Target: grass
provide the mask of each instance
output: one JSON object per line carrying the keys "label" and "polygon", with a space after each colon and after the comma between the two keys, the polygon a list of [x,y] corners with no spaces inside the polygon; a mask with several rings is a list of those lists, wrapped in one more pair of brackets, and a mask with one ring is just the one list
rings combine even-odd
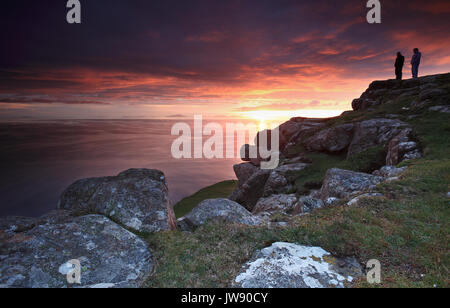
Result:
{"label": "grass", "polygon": [[[218,222],[214,222],[200,228],[192,233],[170,232],[151,235],[148,239],[158,261],[155,274],[149,282],[148,287],[228,287],[244,263],[249,260],[256,251],[278,241],[291,242],[322,247],[337,256],[354,256],[363,264],[374,258],[382,262],[382,287],[449,287],[448,273],[449,263],[449,248],[450,215],[446,193],[449,187],[450,160],[431,163],[430,167],[428,160],[411,166],[404,180],[390,186],[380,187],[388,198],[373,198],[363,199],[358,205],[351,207],[345,206],[329,207],[314,211],[311,215],[293,219],[286,228],[259,228],[239,226]],[[362,279],[357,282],[356,287],[369,287]],[[440,181],[436,181],[443,172],[447,177]],[[420,179],[421,185],[411,185]],[[424,188],[429,193],[423,194]]]}
{"label": "grass", "polygon": [[305,153],[305,157],[312,159],[313,163],[305,169],[298,172],[295,184],[297,194],[307,194],[312,189],[319,189],[323,181],[326,171],[332,168],[337,168],[361,172],[366,172],[370,173],[385,165],[386,150],[384,146],[376,146],[354,155],[348,159],[343,155],[331,155],[320,153]]}
{"label": "grass", "polygon": [[[256,251],[278,241],[282,241],[322,247],[337,256],[355,256],[363,266],[369,259],[379,259],[382,265],[382,284],[376,286],[368,285],[363,278],[356,281],[355,287],[450,287],[449,273],[450,263],[449,251],[450,215],[449,199],[446,195],[450,188],[450,124],[449,115],[425,111],[421,116],[407,121],[413,126],[424,149],[424,158],[404,163],[410,167],[398,182],[381,184],[378,188],[384,198],[365,198],[353,206],[336,206],[319,209],[308,215],[292,219],[284,228],[248,227],[218,222],[211,222],[192,233],[168,232],[149,235],[147,240],[155,255],[157,265],[153,276],[148,282],[148,287],[229,287],[245,262],[249,260]],[[321,182],[327,169],[337,167],[355,170],[371,170],[381,163],[383,147],[378,147],[356,156],[350,161],[344,157],[321,154],[310,154],[314,163],[297,176],[297,189],[302,190]],[[214,197],[218,194],[229,195],[235,182],[225,182],[202,191],[184,200],[177,212],[182,213],[203,199]],[[381,114],[399,112],[404,102],[400,101],[389,107],[382,106],[368,114],[357,113],[349,118],[334,120],[336,124]],[[408,113],[403,112],[401,116],[406,118]]]}
{"label": "grass", "polygon": [[177,218],[179,218],[185,215],[190,212],[193,208],[203,201],[208,199],[225,198],[229,197],[231,193],[237,186],[237,181],[230,180],[228,181],[224,181],[202,189],[196,193],[179,201],[174,207],[174,211]]}

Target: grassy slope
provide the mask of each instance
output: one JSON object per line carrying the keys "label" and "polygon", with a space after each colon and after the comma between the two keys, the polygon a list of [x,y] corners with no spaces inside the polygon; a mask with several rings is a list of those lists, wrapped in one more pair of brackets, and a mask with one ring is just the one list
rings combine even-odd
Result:
{"label": "grassy slope", "polygon": [[[389,184],[383,184],[378,188],[386,195],[384,199],[365,199],[356,206],[340,206],[323,208],[315,211],[310,215],[293,219],[286,228],[261,228],[239,227],[228,224],[214,223],[201,227],[193,233],[167,232],[148,236],[148,242],[155,252],[157,263],[155,274],[148,283],[148,287],[227,287],[245,262],[250,259],[254,252],[277,241],[283,241],[320,246],[338,256],[356,256],[362,264],[374,258],[382,262],[382,287],[449,287],[449,246],[450,222],[449,199],[445,196],[450,189],[450,123],[448,115],[425,111],[418,118],[407,120],[408,112],[401,109],[410,102],[411,98],[400,100],[388,106],[384,105],[371,112],[356,112],[336,120],[330,125],[395,113],[415,127],[426,156],[418,160],[406,163],[410,167],[400,181]],[[343,158],[318,156],[310,173],[299,175],[298,185],[301,189],[308,182],[320,181],[325,170],[334,166],[355,166]],[[368,286],[362,279],[357,282],[356,287]]]}
{"label": "grassy slope", "polygon": [[227,198],[236,187],[237,185],[237,181],[232,180],[228,181],[224,181],[202,189],[196,193],[190,196],[183,199],[174,206],[175,214],[177,218],[181,217],[185,215],[201,202],[207,199],[223,198]]}

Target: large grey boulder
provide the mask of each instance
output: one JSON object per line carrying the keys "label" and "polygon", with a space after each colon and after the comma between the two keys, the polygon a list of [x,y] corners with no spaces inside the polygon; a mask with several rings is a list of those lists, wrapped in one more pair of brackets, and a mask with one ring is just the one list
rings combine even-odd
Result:
{"label": "large grey boulder", "polygon": [[232,223],[234,223],[255,226],[262,222],[259,218],[254,216],[241,205],[228,199],[209,199],[202,202],[186,215],[178,220],[178,226],[183,231],[191,231],[213,220],[223,220]]}
{"label": "large grey boulder", "polygon": [[24,287],[29,288],[68,287],[66,274],[72,269],[72,265],[67,262],[76,259],[80,262],[81,270],[81,285],[71,285],[77,287],[90,287],[94,286],[113,287],[140,287],[151,274],[153,267],[152,255],[144,241],[102,215],[92,215],[73,217],[66,212],[55,212],[40,219],[9,218],[0,220],[0,287]]}
{"label": "large grey boulder", "polygon": [[326,203],[331,203],[330,200],[337,199],[347,199],[359,194],[364,191],[368,191],[372,190],[386,178],[369,174],[334,168],[327,171],[320,194],[322,200]]}
{"label": "large grey boulder", "polygon": [[356,124],[354,135],[348,150],[348,157],[350,157],[372,147],[381,145],[385,145],[394,137],[400,134],[402,130],[408,127],[408,125],[400,120],[380,118],[378,119],[373,119],[361,122]]}
{"label": "large grey boulder", "polygon": [[319,247],[311,247],[288,243],[279,242],[258,252],[253,259],[244,266],[242,271],[235,279],[233,285],[237,287],[248,288],[343,288],[349,286],[358,277],[362,275],[362,271],[360,266],[354,258],[336,258],[326,251]]}
{"label": "large grey boulder", "polygon": [[58,208],[68,210],[92,214],[96,213],[105,215],[132,229],[142,232],[157,232],[171,229],[170,222],[174,220],[173,210],[169,203],[168,190],[164,175],[160,170],[137,169],[131,169],[112,177],[104,177],[79,180],[65,190],[59,200]]}

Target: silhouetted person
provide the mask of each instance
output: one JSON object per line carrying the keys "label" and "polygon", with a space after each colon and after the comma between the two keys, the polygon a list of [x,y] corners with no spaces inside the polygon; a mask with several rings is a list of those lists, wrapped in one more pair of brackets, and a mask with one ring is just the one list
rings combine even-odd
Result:
{"label": "silhouetted person", "polygon": [[412,74],[413,78],[418,78],[419,67],[421,60],[421,58],[422,54],[420,53],[418,48],[415,48],[414,50],[414,54],[411,61],[412,69]]}
{"label": "silhouetted person", "polygon": [[402,72],[405,60],[405,57],[399,52],[398,51],[397,56],[395,63],[395,71],[396,79],[398,80],[402,80]]}

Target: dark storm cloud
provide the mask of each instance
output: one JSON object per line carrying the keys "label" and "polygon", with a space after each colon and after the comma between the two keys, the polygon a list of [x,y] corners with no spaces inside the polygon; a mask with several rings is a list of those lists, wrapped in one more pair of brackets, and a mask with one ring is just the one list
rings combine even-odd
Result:
{"label": "dark storm cloud", "polygon": [[446,1],[381,1],[383,10],[382,25],[368,25],[365,20],[365,1],[357,0],[326,1],[322,0],[289,1],[283,0],[174,1],[124,0],[82,0],[82,25],[68,25],[65,20],[66,12],[65,1],[42,0],[38,1],[15,0],[2,3],[0,18],[2,48],[0,50],[0,91],[4,93],[55,92],[97,93],[102,98],[128,98],[132,101],[158,98],[167,100],[183,97],[212,97],[224,98],[223,94],[203,93],[203,89],[211,86],[242,87],[257,84],[263,87],[280,86],[290,77],[310,79],[324,78],[335,73],[342,78],[351,77],[384,76],[391,67],[393,54],[400,49],[407,55],[420,42],[426,53],[430,68],[450,64],[450,59],[444,60],[450,46],[447,37],[450,28],[449,7]]}
{"label": "dark storm cloud", "polygon": [[8,95],[0,95],[0,104],[58,104],[81,105],[110,105],[110,103],[100,101],[96,101],[78,100],[73,98],[71,99],[65,97],[61,98],[55,98],[35,96]]}

